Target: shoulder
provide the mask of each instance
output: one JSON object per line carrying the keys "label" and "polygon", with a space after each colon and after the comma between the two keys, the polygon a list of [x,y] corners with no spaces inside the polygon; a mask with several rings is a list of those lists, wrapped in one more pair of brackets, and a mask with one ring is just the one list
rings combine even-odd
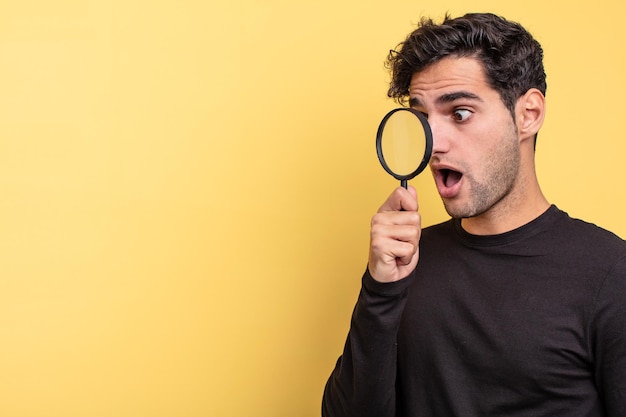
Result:
{"label": "shoulder", "polygon": [[558,210],[558,219],[555,223],[554,234],[559,237],[563,245],[571,250],[577,249],[585,252],[590,256],[597,256],[603,258],[612,258],[616,260],[626,257],[626,241],[614,233],[592,223],[579,219],[571,217],[564,211]]}

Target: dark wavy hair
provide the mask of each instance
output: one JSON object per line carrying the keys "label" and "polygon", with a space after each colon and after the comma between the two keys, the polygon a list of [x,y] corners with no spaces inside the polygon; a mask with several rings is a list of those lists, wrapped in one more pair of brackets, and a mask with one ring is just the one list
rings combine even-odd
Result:
{"label": "dark wavy hair", "polygon": [[416,30],[409,34],[407,38],[388,54],[386,66],[391,72],[392,79],[387,95],[402,105],[406,105],[409,97],[409,87],[413,74],[447,56],[462,57],[474,57],[482,63],[488,82],[500,95],[502,100],[513,116],[516,101],[531,88],[536,88],[546,95],[546,76],[543,64],[543,51],[541,46],[526,29],[519,24],[490,13],[471,13],[457,18],[451,18],[447,13],[441,24],[436,24],[431,18],[422,18]]}

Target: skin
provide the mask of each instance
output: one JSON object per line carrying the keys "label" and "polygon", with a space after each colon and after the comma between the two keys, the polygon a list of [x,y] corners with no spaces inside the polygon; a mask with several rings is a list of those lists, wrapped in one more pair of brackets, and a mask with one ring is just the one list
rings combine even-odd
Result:
{"label": "skin", "polygon": [[[409,90],[411,106],[427,115],[433,134],[433,153],[430,166],[439,193],[448,213],[453,217],[462,219],[462,227],[469,233],[480,235],[500,234],[517,228],[535,219],[550,207],[541,190],[536,175],[534,159],[534,137],[543,123],[545,112],[545,98],[539,90],[531,89],[517,100],[514,116],[506,107],[497,92],[488,84],[483,67],[478,60],[470,57],[447,57],[413,75]],[[369,263],[369,272],[379,282],[392,282],[406,277],[418,264],[421,224],[416,191],[410,186],[409,190],[398,188],[391,194],[372,218]]]}

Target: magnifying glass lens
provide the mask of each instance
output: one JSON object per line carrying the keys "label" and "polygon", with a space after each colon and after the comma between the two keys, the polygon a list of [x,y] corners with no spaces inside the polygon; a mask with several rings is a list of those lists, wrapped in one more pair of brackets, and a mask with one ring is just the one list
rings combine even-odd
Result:
{"label": "magnifying glass lens", "polygon": [[403,111],[396,113],[388,119],[382,134],[382,150],[386,163],[391,170],[398,175],[403,176],[410,175],[421,163],[426,145],[426,137],[423,128],[416,116],[409,112]]}
{"label": "magnifying glass lens", "polygon": [[428,164],[432,151],[432,134],[426,118],[421,112],[408,108],[399,108],[391,111],[384,117],[378,129],[376,146],[379,160],[384,169],[395,178],[401,181],[401,185],[406,188],[406,182],[422,172]]}

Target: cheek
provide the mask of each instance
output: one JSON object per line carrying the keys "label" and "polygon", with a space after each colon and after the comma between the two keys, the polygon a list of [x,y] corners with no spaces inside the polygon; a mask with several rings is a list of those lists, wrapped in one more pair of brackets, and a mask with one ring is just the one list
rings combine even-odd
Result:
{"label": "cheek", "polygon": [[508,129],[504,133],[502,129],[497,129],[491,126],[478,131],[471,142],[467,144],[464,154],[464,158],[461,162],[462,166],[470,177],[479,182],[483,181],[491,177],[503,164],[507,165],[509,160],[514,156],[517,136],[511,129],[513,127],[512,123],[507,123]]}
{"label": "cheek", "polygon": [[490,123],[480,126],[476,133],[478,151],[483,156],[490,159],[496,155],[501,155],[504,149],[510,150],[512,145],[513,147],[518,136],[517,128],[510,116],[501,115],[496,119],[490,120]]}

